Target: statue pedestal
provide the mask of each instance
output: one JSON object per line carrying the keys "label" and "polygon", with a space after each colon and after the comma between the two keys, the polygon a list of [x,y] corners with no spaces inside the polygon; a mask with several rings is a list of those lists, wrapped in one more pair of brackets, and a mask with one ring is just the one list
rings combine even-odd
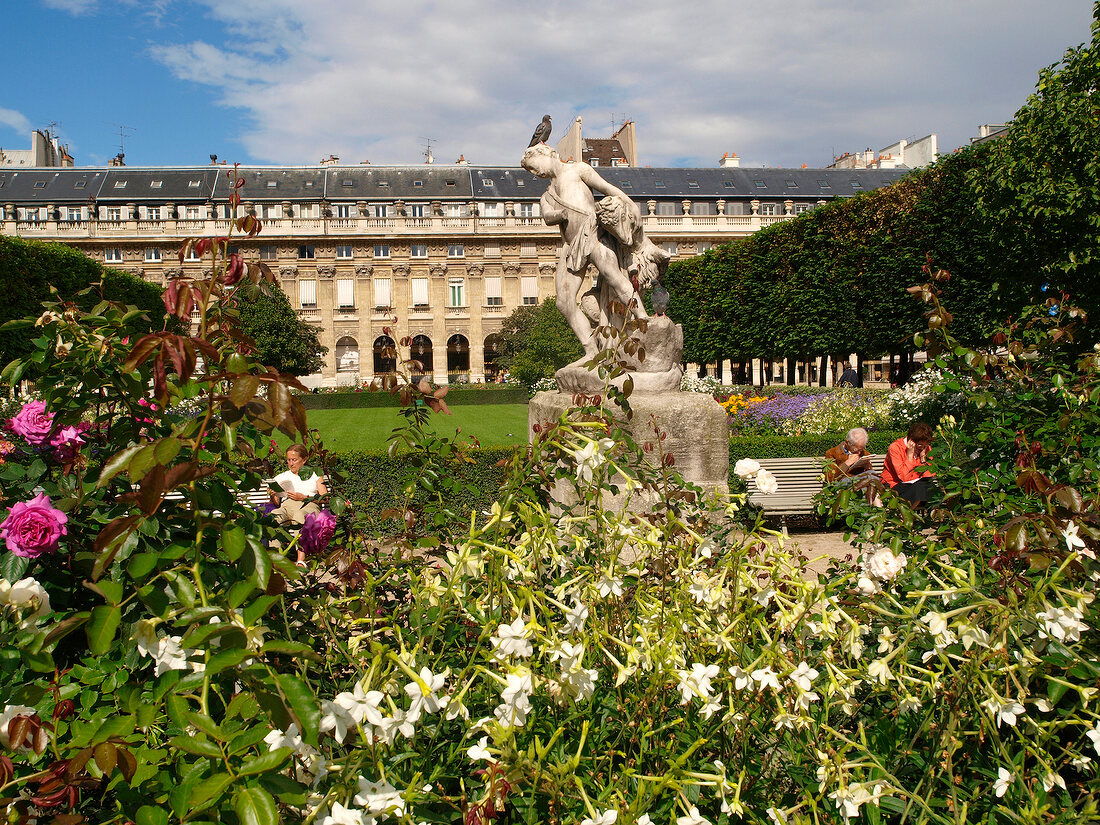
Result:
{"label": "statue pedestal", "polygon": [[[630,433],[638,444],[656,443],[653,421],[667,436],[662,445],[664,452],[674,456],[673,469],[686,479],[707,491],[728,492],[729,454],[729,431],[726,411],[708,395],[677,391],[662,393],[635,393],[629,399],[634,415],[628,423],[617,406],[606,404],[605,408],[612,412],[619,426]],[[559,421],[564,412],[574,405],[570,396],[554,392],[540,392],[530,400],[528,416],[529,441],[533,439],[533,425]],[[609,494],[604,495],[603,506],[610,510],[622,510],[621,494],[616,497]],[[633,511],[646,510],[651,502],[647,502],[636,492],[629,508]],[[563,503],[572,503],[564,493],[572,488],[559,484],[554,493],[554,498]],[[658,452],[656,448],[649,455],[655,464]]]}

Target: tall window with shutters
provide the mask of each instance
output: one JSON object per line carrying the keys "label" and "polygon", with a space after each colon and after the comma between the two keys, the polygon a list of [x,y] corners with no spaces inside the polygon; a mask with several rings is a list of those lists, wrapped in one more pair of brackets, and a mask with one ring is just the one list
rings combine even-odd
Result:
{"label": "tall window with shutters", "polygon": [[538,280],[536,276],[523,276],[521,279],[522,301],[524,305],[537,305],[538,301]]}
{"label": "tall window with shutters", "polygon": [[310,279],[299,280],[299,292],[300,306],[303,308],[312,308],[316,307],[316,280]]}
{"label": "tall window with shutters", "polygon": [[391,287],[391,280],[388,278],[375,278],[373,283],[374,289],[374,305],[377,310],[387,310],[392,306]]}
{"label": "tall window with shutters", "polygon": [[485,291],[485,300],[486,306],[502,306],[503,302],[502,297],[502,279],[498,276],[489,276],[484,279]]}
{"label": "tall window with shutters", "polygon": [[429,305],[429,279],[420,277],[410,278],[411,298],[411,302],[414,309],[426,309]]}
{"label": "tall window with shutters", "polygon": [[350,278],[337,279],[337,290],[338,308],[347,310],[355,308],[354,292],[355,280]]}

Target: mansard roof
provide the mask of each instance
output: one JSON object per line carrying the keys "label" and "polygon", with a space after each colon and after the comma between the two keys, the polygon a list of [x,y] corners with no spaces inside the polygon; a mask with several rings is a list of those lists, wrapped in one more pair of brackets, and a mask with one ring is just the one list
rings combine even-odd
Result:
{"label": "mansard roof", "polygon": [[[486,200],[533,200],[539,198],[549,183],[518,167],[414,166],[241,167],[238,172],[247,180],[241,192],[242,200],[258,202],[434,200],[453,201]],[[700,168],[661,168],[600,166],[597,173],[636,200],[744,198],[814,200],[848,196],[891,184],[909,173],[908,169],[802,169],[730,167]],[[0,170],[0,202],[70,203],[75,202],[187,202],[226,201],[232,185],[225,166],[138,168],[134,167]]]}

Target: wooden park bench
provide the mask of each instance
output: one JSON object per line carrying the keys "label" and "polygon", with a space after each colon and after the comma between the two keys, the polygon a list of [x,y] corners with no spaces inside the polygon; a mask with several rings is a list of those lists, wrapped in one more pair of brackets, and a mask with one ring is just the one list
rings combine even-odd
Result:
{"label": "wooden park bench", "polygon": [[[822,455],[790,458],[766,458],[757,460],[761,467],[766,469],[776,477],[778,488],[774,494],[764,494],[758,490],[754,476],[747,481],[750,502],[760,507],[767,515],[780,517],[785,529],[785,520],[788,515],[811,515],[817,511],[812,497],[821,491],[826,460]],[[874,454],[869,456],[872,463],[873,473],[877,476],[881,471],[885,455]]]}

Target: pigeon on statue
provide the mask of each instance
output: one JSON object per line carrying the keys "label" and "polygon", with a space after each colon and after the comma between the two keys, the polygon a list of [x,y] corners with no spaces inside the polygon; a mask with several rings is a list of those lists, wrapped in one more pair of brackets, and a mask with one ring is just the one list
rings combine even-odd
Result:
{"label": "pigeon on statue", "polygon": [[546,142],[551,133],[551,119],[550,115],[545,115],[540,123],[536,128],[529,144],[529,148],[537,144]]}

